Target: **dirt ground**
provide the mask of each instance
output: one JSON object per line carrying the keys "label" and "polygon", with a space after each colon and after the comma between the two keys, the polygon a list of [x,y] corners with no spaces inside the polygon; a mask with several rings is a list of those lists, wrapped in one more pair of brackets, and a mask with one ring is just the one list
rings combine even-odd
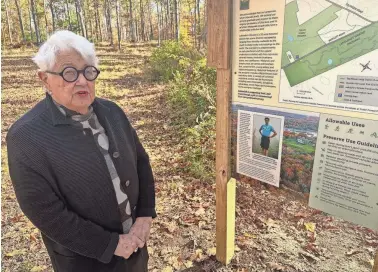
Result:
{"label": "dirt ground", "polygon": [[[151,45],[124,46],[123,52],[116,52],[108,46],[103,45],[98,47],[101,74],[96,84],[97,95],[113,100],[123,108],[131,120],[150,156],[156,178],[157,217],[153,224],[149,246],[150,258],[149,271],[248,271],[269,272],[277,271],[290,272],[294,271],[309,272],[367,272],[372,270],[374,255],[378,245],[378,236],[376,232],[351,224],[311,209],[287,190],[267,188],[259,183],[237,182],[236,225],[236,251],[232,262],[226,267],[215,260],[215,184],[196,179],[185,173],[183,161],[181,139],[177,130],[171,123],[171,115],[165,100],[166,94],[165,86],[150,81],[144,69],[152,49]],[[4,139],[10,125],[45,95],[37,80],[36,67],[30,60],[36,49],[27,50],[5,51],[2,55],[2,201],[2,271],[12,272],[23,271],[52,271],[49,259],[38,231],[23,215],[16,201],[9,177],[7,165],[7,155]]]}

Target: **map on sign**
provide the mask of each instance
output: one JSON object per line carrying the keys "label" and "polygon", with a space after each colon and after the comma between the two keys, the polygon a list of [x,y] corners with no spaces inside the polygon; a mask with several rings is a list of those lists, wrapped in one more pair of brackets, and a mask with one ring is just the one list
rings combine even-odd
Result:
{"label": "map on sign", "polygon": [[[286,0],[282,48],[280,102],[307,104],[318,106],[334,107],[340,103],[363,106],[369,109],[378,108],[378,103],[365,103],[370,100],[378,98],[378,6],[376,1],[366,0]],[[366,93],[361,94],[346,94],[346,89],[350,90],[346,85],[350,86],[355,85],[356,90],[363,88]],[[349,81],[349,76],[353,76],[353,82]]]}

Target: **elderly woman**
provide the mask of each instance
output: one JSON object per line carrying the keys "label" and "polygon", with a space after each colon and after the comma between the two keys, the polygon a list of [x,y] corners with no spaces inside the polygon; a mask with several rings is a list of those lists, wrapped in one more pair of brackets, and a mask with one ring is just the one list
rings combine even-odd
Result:
{"label": "elderly woman", "polygon": [[7,142],[10,174],[18,202],[23,212],[40,231],[55,272],[106,272],[147,271],[148,254],[146,245],[149,235],[152,218],[156,217],[154,181],[149,159],[133,128],[122,109],[113,102],[95,97],[95,81],[99,74],[98,63],[93,45],[84,38],[68,31],[59,31],[50,37],[41,47],[38,53],[33,59],[40,69],[38,75],[46,91],[46,97],[12,125],[7,136]]}

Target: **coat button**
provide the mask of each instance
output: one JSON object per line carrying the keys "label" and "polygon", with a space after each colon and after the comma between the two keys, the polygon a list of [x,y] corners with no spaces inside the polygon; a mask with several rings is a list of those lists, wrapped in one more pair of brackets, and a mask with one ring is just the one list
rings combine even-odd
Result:
{"label": "coat button", "polygon": [[126,182],[126,186],[129,186],[130,185],[130,181],[128,179]]}
{"label": "coat button", "polygon": [[135,205],[133,209],[135,211],[137,207]]}
{"label": "coat button", "polygon": [[118,158],[119,156],[119,152],[115,151],[113,154],[113,158]]}

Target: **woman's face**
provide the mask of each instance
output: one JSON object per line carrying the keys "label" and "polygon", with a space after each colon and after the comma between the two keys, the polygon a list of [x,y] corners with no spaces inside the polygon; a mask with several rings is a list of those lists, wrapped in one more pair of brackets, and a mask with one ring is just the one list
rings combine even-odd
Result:
{"label": "woman's face", "polygon": [[[75,82],[66,82],[61,76],[44,72],[39,72],[38,74],[40,78],[44,83],[45,87],[50,91],[51,95],[55,101],[69,109],[84,114],[88,112],[88,108],[95,98],[95,81],[88,81],[81,72]],[[55,60],[55,64],[51,71],[60,73],[67,67],[73,67],[80,71],[87,66],[93,65],[86,62],[81,56],[81,55],[74,50],[59,52]]]}

